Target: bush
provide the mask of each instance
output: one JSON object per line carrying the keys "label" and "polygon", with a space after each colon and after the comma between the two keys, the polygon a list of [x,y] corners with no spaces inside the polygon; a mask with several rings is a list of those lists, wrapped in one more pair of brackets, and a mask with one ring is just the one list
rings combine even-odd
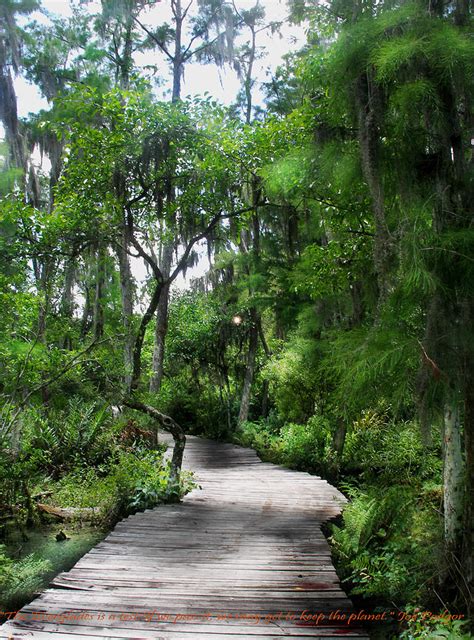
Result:
{"label": "bush", "polygon": [[202,435],[212,438],[224,438],[228,435],[227,412],[220,399],[218,391],[218,385],[211,379],[207,379],[202,388],[198,388],[183,375],[172,380],[164,379],[158,398],[151,399],[151,404],[158,404],[162,412],[171,416],[180,424],[187,433]]}
{"label": "bush", "polygon": [[282,352],[273,356],[264,368],[263,374],[269,381],[272,396],[281,418],[288,422],[304,423],[314,413],[315,407],[316,392],[318,384],[318,366],[321,356],[314,340],[305,339],[295,335]]}
{"label": "bush", "polygon": [[241,426],[236,438],[240,445],[253,447],[263,459],[308,472],[326,472],[334,455],[331,449],[332,436],[329,422],[321,416],[314,416],[305,424],[299,424],[291,423],[283,425],[279,430],[273,421],[263,421],[259,423],[248,422]]}
{"label": "bush", "polygon": [[424,447],[421,438],[419,425],[414,422],[396,422],[388,418],[387,414],[373,410],[369,410],[362,413],[361,417],[353,423],[347,433],[342,462],[346,474],[353,474],[362,475],[362,480],[381,481],[381,476],[384,476],[384,483],[388,484],[393,481],[397,482],[410,483],[416,478],[441,477],[442,462],[438,451],[434,448],[428,452]]}
{"label": "bush", "polygon": [[25,455],[34,456],[38,464],[47,471],[58,476],[67,469],[79,465],[89,465],[96,466],[105,462],[111,455],[116,445],[112,431],[113,427],[111,414],[106,404],[101,405],[95,402],[86,402],[81,398],[76,396],[69,399],[67,409],[33,410],[29,414],[22,447]]}
{"label": "bush", "polygon": [[417,608],[407,608],[406,612],[408,619],[405,630],[399,635],[400,640],[420,640],[424,639],[439,640],[472,640],[473,636],[469,632],[467,628],[468,624],[466,621],[451,619],[450,614],[445,612],[439,616],[427,617],[426,612],[422,612]]}
{"label": "bush", "polygon": [[352,593],[369,597],[374,596],[403,603],[426,596],[426,590],[438,575],[442,561],[442,523],[438,514],[428,504],[421,502],[415,488],[404,485],[395,485],[388,488],[373,486],[348,490],[352,499],[343,512],[343,526],[333,525],[331,540],[334,552],[347,581],[352,584]]}
{"label": "bush", "polygon": [[32,523],[35,518],[34,506],[31,497],[31,484],[41,476],[35,460],[26,458],[21,452],[16,459],[10,450],[7,438],[1,438],[0,443],[0,512],[3,517],[0,533],[9,525],[9,518],[13,519],[17,527],[22,527]]}
{"label": "bush", "polygon": [[238,432],[235,437],[236,442],[242,446],[254,448],[260,457],[266,461],[281,462],[281,439],[278,433],[274,433],[265,422],[258,423],[250,422],[245,422],[240,427]]}
{"label": "bush", "polygon": [[332,438],[329,423],[326,419],[320,416],[312,416],[305,425],[293,424],[289,424],[284,426],[281,431],[281,444],[282,460],[289,466],[298,469],[312,472],[325,470],[328,462],[331,458],[331,446]]}
{"label": "bush", "polygon": [[27,600],[31,599],[34,595],[43,585],[43,574],[47,572],[51,569],[51,564],[46,560],[41,559],[32,554],[18,561],[14,561],[6,555],[4,545],[0,545],[0,611],[15,610]]}

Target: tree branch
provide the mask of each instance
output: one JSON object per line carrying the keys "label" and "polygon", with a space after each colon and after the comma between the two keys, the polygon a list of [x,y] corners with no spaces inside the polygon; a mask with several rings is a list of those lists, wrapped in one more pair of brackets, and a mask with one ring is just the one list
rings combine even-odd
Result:
{"label": "tree branch", "polygon": [[174,58],[170,53],[163,42],[158,39],[153,32],[149,30],[146,26],[139,21],[137,17],[133,17],[134,20],[147,34],[158,46],[167,57],[173,62]]}
{"label": "tree branch", "polygon": [[191,238],[187,245],[184,253],[178,262],[177,266],[166,281],[166,284],[170,284],[175,280],[179,273],[183,268],[188,258],[195,243],[202,239],[204,239],[215,226],[222,220],[240,215],[247,212],[253,211],[255,207],[252,206],[229,214],[218,214],[212,218],[206,229]]}
{"label": "tree branch", "polygon": [[162,284],[164,279],[163,275],[157,263],[143,248],[136,238],[134,232],[134,223],[133,214],[129,205],[131,203],[127,203],[125,207],[127,215],[127,225],[129,233],[129,238],[131,243],[134,247],[139,255],[150,267],[156,280]]}

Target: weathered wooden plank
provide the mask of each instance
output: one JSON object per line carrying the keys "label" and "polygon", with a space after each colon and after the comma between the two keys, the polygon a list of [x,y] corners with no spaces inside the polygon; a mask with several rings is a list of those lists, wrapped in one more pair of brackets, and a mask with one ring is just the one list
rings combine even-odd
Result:
{"label": "weathered wooden plank", "polygon": [[[198,633],[194,631],[184,632],[173,632],[148,635],[145,631],[135,631],[130,635],[110,635],[110,630],[93,628],[87,633],[82,629],[82,633],[68,631],[67,636],[74,640],[91,640],[91,638],[100,638],[100,640],[117,640],[128,637],[137,640],[188,640],[231,640],[240,637],[251,639],[260,637],[249,634],[213,634],[206,632]],[[33,639],[40,640],[63,640],[64,636],[64,627],[57,625],[57,631],[30,629],[15,631],[14,636],[0,635],[0,639],[11,640]],[[355,637],[364,640],[368,640],[368,636],[352,631],[343,634],[328,630],[319,630],[317,635],[311,635],[310,637],[317,640],[324,640],[328,638]],[[308,640],[308,636],[281,634],[265,636],[265,640],[279,640],[283,637],[290,637],[296,640]]]}
{"label": "weathered wooden plank", "polygon": [[[345,498],[325,480],[259,461],[255,452],[240,447],[189,437],[185,455],[185,467],[196,470],[201,489],[195,490],[179,505],[168,505],[124,519],[107,538],[81,559],[71,571],[59,575],[48,590],[21,611],[24,620],[12,620],[0,629],[0,638],[50,638],[78,640],[96,638],[138,638],[160,640],[229,640],[239,638],[264,639],[288,637],[304,640],[311,638],[349,637],[366,638],[365,633],[348,625],[339,626],[328,618],[330,612],[338,609],[350,613],[352,605],[341,588],[331,562],[329,548],[320,528],[322,523],[339,512]],[[304,609],[323,615],[327,626],[309,626],[298,619]],[[144,620],[154,611],[170,617],[165,620]],[[48,617],[42,620],[31,620],[32,612],[42,612]],[[292,612],[293,619],[281,619],[283,612]],[[262,620],[272,614],[276,620],[265,624]],[[66,618],[71,612],[80,617],[76,620]]]}
{"label": "weathered wooden plank", "polygon": [[346,610],[350,608],[350,602],[343,593],[319,592],[304,596],[302,592],[295,592],[294,597],[262,598],[245,597],[245,594],[225,595],[205,598],[198,596],[187,595],[170,597],[160,593],[148,594],[134,592],[95,592],[91,598],[90,592],[77,590],[71,591],[56,589],[46,592],[34,601],[33,605],[27,605],[26,610],[35,610],[35,607],[44,607],[50,605],[57,607],[73,607],[78,610],[91,611],[125,611],[140,612],[153,611],[159,602],[160,608],[168,612],[178,613],[187,611],[187,607],[191,607],[193,611],[204,613],[211,611],[248,612],[270,613],[285,610],[303,611],[307,609],[311,610],[326,611],[341,609]]}
{"label": "weathered wooden plank", "polygon": [[[182,635],[190,639],[202,634],[215,640],[224,637],[241,636],[264,640],[268,640],[273,637],[283,637],[314,638],[315,627],[304,627],[290,626],[286,621],[266,622],[262,619],[257,623],[242,624],[237,621],[214,621],[190,624],[178,621],[147,623],[148,622],[128,620],[124,619],[106,622],[93,626],[87,621],[60,624],[52,622],[28,621],[22,621],[18,623],[19,629],[26,630],[48,631],[50,633],[66,632],[68,635],[74,633],[95,635],[99,636],[113,633],[115,637],[134,638],[139,637],[154,638],[175,638]],[[334,636],[359,637],[364,633],[355,627],[349,626],[338,628],[323,626],[318,627],[318,634],[328,637]]]}
{"label": "weathered wooden plank", "polygon": [[341,589],[338,578],[329,573],[331,579],[325,579],[324,575],[316,575],[310,580],[301,581],[259,580],[206,580],[186,581],[182,580],[174,582],[155,576],[148,575],[141,579],[137,576],[132,576],[128,579],[117,577],[112,574],[107,575],[89,579],[75,576],[71,578],[55,578],[51,584],[51,588],[88,590],[90,589],[107,590],[111,587],[129,589],[152,588],[161,592],[186,593],[190,591],[197,593],[214,593],[219,594],[228,591],[237,594],[241,592],[267,592],[271,593],[278,592],[287,595],[299,592],[307,593]]}
{"label": "weathered wooden plank", "polygon": [[[191,622],[182,621],[186,616],[170,616],[168,620],[152,620],[136,619],[132,616],[125,614],[114,618],[105,617],[95,624],[90,620],[66,621],[53,620],[49,621],[41,620],[22,620],[17,623],[19,629],[27,629],[48,630],[55,633],[61,629],[68,635],[72,633],[91,633],[94,629],[98,637],[102,632],[122,637],[134,637],[138,635],[152,638],[161,637],[176,637],[176,634],[205,634],[211,637],[226,635],[250,637],[265,640],[277,633],[279,636],[290,637],[296,636],[308,638],[314,638],[315,626],[306,626],[298,621],[290,622],[284,619],[284,615],[265,618],[249,617],[248,621],[236,619],[207,619],[194,615]],[[322,621],[316,625],[318,634],[359,637],[364,633],[354,625],[343,625],[339,627],[329,626]],[[195,635],[188,635],[189,639]]]}

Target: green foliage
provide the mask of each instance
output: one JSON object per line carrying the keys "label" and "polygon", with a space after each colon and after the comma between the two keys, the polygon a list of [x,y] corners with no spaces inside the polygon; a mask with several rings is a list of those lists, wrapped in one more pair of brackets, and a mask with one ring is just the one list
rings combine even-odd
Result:
{"label": "green foliage", "polygon": [[408,620],[405,628],[399,636],[400,640],[416,640],[421,639],[444,640],[472,640],[472,635],[468,630],[468,622],[463,620],[456,619],[456,614],[451,614],[447,611],[430,616],[416,608],[410,607],[406,612]]}
{"label": "green foliage", "polygon": [[259,423],[248,422],[243,424],[236,435],[237,441],[244,446],[254,447],[263,459],[286,465],[286,466],[304,471],[323,473],[327,474],[334,459],[334,453],[331,448],[332,436],[331,430],[328,420],[320,416],[315,415],[309,419],[306,424],[287,423],[282,426],[272,425],[271,421],[263,421]]}
{"label": "green foliage", "polygon": [[279,435],[279,430],[275,431],[269,428],[267,424],[263,422],[259,423],[245,422],[241,426],[235,438],[240,445],[254,448],[263,460],[277,463],[281,462],[281,439]]}
{"label": "green foliage", "polygon": [[37,557],[33,554],[29,555],[22,559],[16,561],[10,558],[5,552],[5,546],[0,544],[0,607],[2,611],[14,611],[27,600],[33,598],[35,594],[43,585],[43,574],[49,572],[51,565],[48,561]]}
{"label": "green foliage", "polygon": [[422,479],[430,477],[441,478],[441,462],[438,448],[434,447],[428,451],[422,443],[419,424],[410,422],[406,423],[393,421],[381,411],[367,410],[352,424],[347,433],[342,462],[346,473],[353,475],[360,474],[363,480],[381,480],[388,485],[393,481],[408,484],[412,483],[414,478]]}
{"label": "green foliage", "polygon": [[91,519],[90,511],[82,515],[79,509],[94,509],[92,520],[97,523],[108,524],[113,523],[120,517],[157,506],[158,504],[178,499],[195,487],[191,474],[183,471],[177,495],[176,488],[169,485],[169,461],[163,460],[163,451],[139,450],[121,451],[106,468],[96,468],[78,467],[55,482],[49,482],[42,488],[52,492],[47,501],[53,505],[66,508],[73,507],[79,510],[77,514],[78,519]]}
{"label": "green foliage", "polygon": [[[16,525],[21,528],[33,524],[35,517],[35,512],[31,497],[31,486],[38,478],[40,474],[35,456],[27,457],[19,456],[15,459],[10,449],[7,445],[7,440],[3,437],[0,455],[0,509],[5,519],[12,518]],[[3,526],[0,532],[3,535]]]}
{"label": "green foliage", "polygon": [[[139,82],[137,88],[126,92],[115,90],[104,95],[90,87],[81,88],[61,100],[74,113],[66,122],[48,123],[58,133],[69,132],[70,152],[67,169],[58,187],[56,212],[66,225],[89,236],[92,231],[97,235],[114,232],[125,202],[132,202],[137,224],[148,224],[156,236],[161,234],[166,224],[169,240],[177,234],[187,239],[224,208],[233,209],[239,204],[233,189],[237,176],[233,157],[237,154],[240,137],[236,123],[230,123],[222,109],[198,98],[187,103],[173,104],[153,101],[145,84]],[[163,182],[173,186],[175,197],[165,199],[162,189]],[[123,183],[118,192],[116,181],[119,172]],[[175,213],[179,210],[181,214],[177,228]],[[142,197],[135,199],[137,189],[142,191]],[[161,220],[161,230],[155,227]],[[103,124],[97,128],[97,119]],[[161,215],[156,219],[157,209]]]}
{"label": "green foliage", "polygon": [[193,292],[184,292],[172,298],[170,306],[168,339],[168,346],[166,354],[168,367],[172,372],[174,367],[182,366],[188,364],[198,367],[211,364],[215,353],[215,348],[221,323],[224,319],[222,311],[217,300],[207,296]]}
{"label": "green foliage", "polygon": [[331,456],[331,443],[332,439],[330,426],[327,419],[316,415],[309,419],[305,425],[293,424],[286,424],[281,430],[281,452],[283,461],[289,466],[306,471],[318,471],[327,464]]}
{"label": "green foliage", "polygon": [[358,327],[346,332],[334,333],[327,352],[327,357],[323,365],[329,375],[337,380],[337,396],[340,403],[359,411],[367,408],[366,398],[370,397],[370,406],[378,400],[384,402],[388,396],[395,410],[402,411],[413,406],[413,387],[419,362],[418,345],[416,341],[418,318],[418,310],[407,306],[408,315],[402,316],[403,309],[399,309],[398,314],[390,317],[384,327]]}
{"label": "green foliage", "polygon": [[413,601],[426,596],[429,585],[434,582],[442,564],[442,524],[438,515],[429,504],[417,501],[417,489],[403,485],[394,485],[388,488],[380,485],[366,486],[366,490],[350,489],[351,502],[345,507],[343,514],[343,526],[333,525],[331,538],[336,556],[341,561],[346,581],[350,582],[353,593],[386,598],[401,603]]}
{"label": "green foliage", "polygon": [[219,385],[214,376],[210,376],[197,387],[195,374],[188,375],[184,373],[180,375],[175,375],[171,381],[164,380],[159,396],[160,406],[165,413],[173,415],[178,423],[184,426],[187,432],[214,438],[225,437],[228,433],[228,428],[225,403],[224,398],[220,396],[220,392],[225,395],[225,390],[219,389]]}
{"label": "green foliage", "polygon": [[42,466],[45,470],[59,474],[69,467],[76,465],[92,465],[97,466],[105,462],[112,452],[115,446],[110,409],[106,404],[100,405],[96,402],[85,402],[81,397],[70,397],[66,409],[52,410],[43,412],[39,410],[32,413],[30,422],[25,434],[24,447],[25,453],[32,451],[42,452]]}
{"label": "green foliage", "polygon": [[280,415],[283,420],[298,422],[306,420],[313,414],[315,407],[315,391],[317,379],[317,368],[320,355],[318,345],[312,340],[296,336],[292,340],[287,342],[284,348],[276,354],[272,358],[266,365],[264,372],[270,382],[272,393]]}
{"label": "green foliage", "polygon": [[[0,354],[0,437],[0,508],[21,527],[35,520],[33,485],[51,490],[51,504],[96,510],[101,522],[176,498],[194,486],[185,474],[180,489],[168,485],[169,468],[160,451],[150,452],[149,418],[123,416],[115,422],[108,407],[123,402],[124,358],[146,320],[140,394],[151,378],[154,310],[144,313],[161,278],[155,267],[141,283],[131,283],[134,317],[123,317],[124,249],[144,258],[148,268],[172,247],[173,270],[186,243],[191,242],[178,270],[195,266],[199,252],[190,249],[205,238],[212,270],[186,293],[172,295],[166,339],[165,374],[159,395],[148,400],[192,432],[228,438],[236,425],[244,379],[253,371],[249,419],[234,436],[269,460],[338,480],[352,499],[332,537],[344,575],[358,595],[396,600],[396,604],[424,600],[442,572],[442,450],[436,422],[448,394],[469,389],[473,357],[472,121],[474,50],[469,3],[329,0],[324,3],[291,0],[293,20],[309,19],[307,47],[290,57],[267,86],[269,111],[260,121],[243,125],[209,95],[175,102],[157,101],[144,73],[133,76],[133,52],[174,43],[175,25],[163,24],[144,36],[135,17],[150,3],[106,0],[93,20],[80,2],[70,19],[16,28],[15,13],[35,7],[29,2],[5,3],[4,80],[22,64],[53,107],[19,124],[15,141],[16,104],[8,104],[3,118],[10,148],[0,145]],[[237,24],[226,2],[201,2],[191,22],[191,42],[183,47],[183,59],[228,61]],[[9,164],[36,147],[52,161],[52,175],[25,176]],[[463,632],[458,624],[440,626],[410,621],[406,637],[455,637]],[[251,71],[251,48],[244,44],[233,64],[238,72]],[[259,6],[240,13],[247,26],[261,28],[263,11]],[[423,446],[418,425],[431,420],[432,447]],[[91,335],[105,337],[72,368],[67,367],[90,343]],[[34,561],[17,570],[28,582]],[[3,556],[4,573],[11,582],[11,562]],[[249,346],[257,335],[255,363]]]}
{"label": "green foliage", "polygon": [[332,296],[336,296],[347,293],[351,284],[361,270],[369,266],[367,246],[367,239],[363,237],[351,238],[345,242],[331,241],[324,247],[316,244],[310,245],[304,251],[299,262],[292,275],[292,282],[295,292],[301,293],[310,297],[315,300],[320,299],[330,300]]}

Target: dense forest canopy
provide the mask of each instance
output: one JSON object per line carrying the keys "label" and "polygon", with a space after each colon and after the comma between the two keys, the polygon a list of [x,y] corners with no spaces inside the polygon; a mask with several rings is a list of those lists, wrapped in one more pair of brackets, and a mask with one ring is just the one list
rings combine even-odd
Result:
{"label": "dense forest canopy", "polygon": [[[474,361],[473,140],[474,61],[473,22],[469,0],[327,0],[288,0],[286,23],[272,15],[272,2],[103,0],[99,3],[73,2],[69,13],[38,20],[41,0],[3,0],[0,9],[0,118],[5,136],[0,148],[0,279],[1,507],[6,520],[22,528],[38,520],[36,493],[47,491],[59,502],[70,483],[90,497],[91,487],[114,488],[114,510],[109,519],[181,495],[190,481],[180,472],[186,432],[231,440],[255,447],[262,457],[322,475],[339,484],[352,499],[331,536],[340,570],[355,594],[402,607],[420,605],[472,614],[474,527]],[[281,30],[306,33],[266,79],[260,71],[266,48]],[[206,85],[206,68],[234,69],[241,87],[227,106],[216,101]],[[15,84],[20,76],[33,83],[48,107],[20,118]],[[150,439],[157,426],[172,433],[175,445],[169,471]],[[185,97],[185,78],[190,65],[201,65],[202,96]],[[400,631],[404,637],[435,637],[428,623]],[[13,559],[0,555],[0,584],[12,580]],[[209,266],[204,275],[183,279],[200,260]],[[463,638],[460,626],[448,629]]]}

